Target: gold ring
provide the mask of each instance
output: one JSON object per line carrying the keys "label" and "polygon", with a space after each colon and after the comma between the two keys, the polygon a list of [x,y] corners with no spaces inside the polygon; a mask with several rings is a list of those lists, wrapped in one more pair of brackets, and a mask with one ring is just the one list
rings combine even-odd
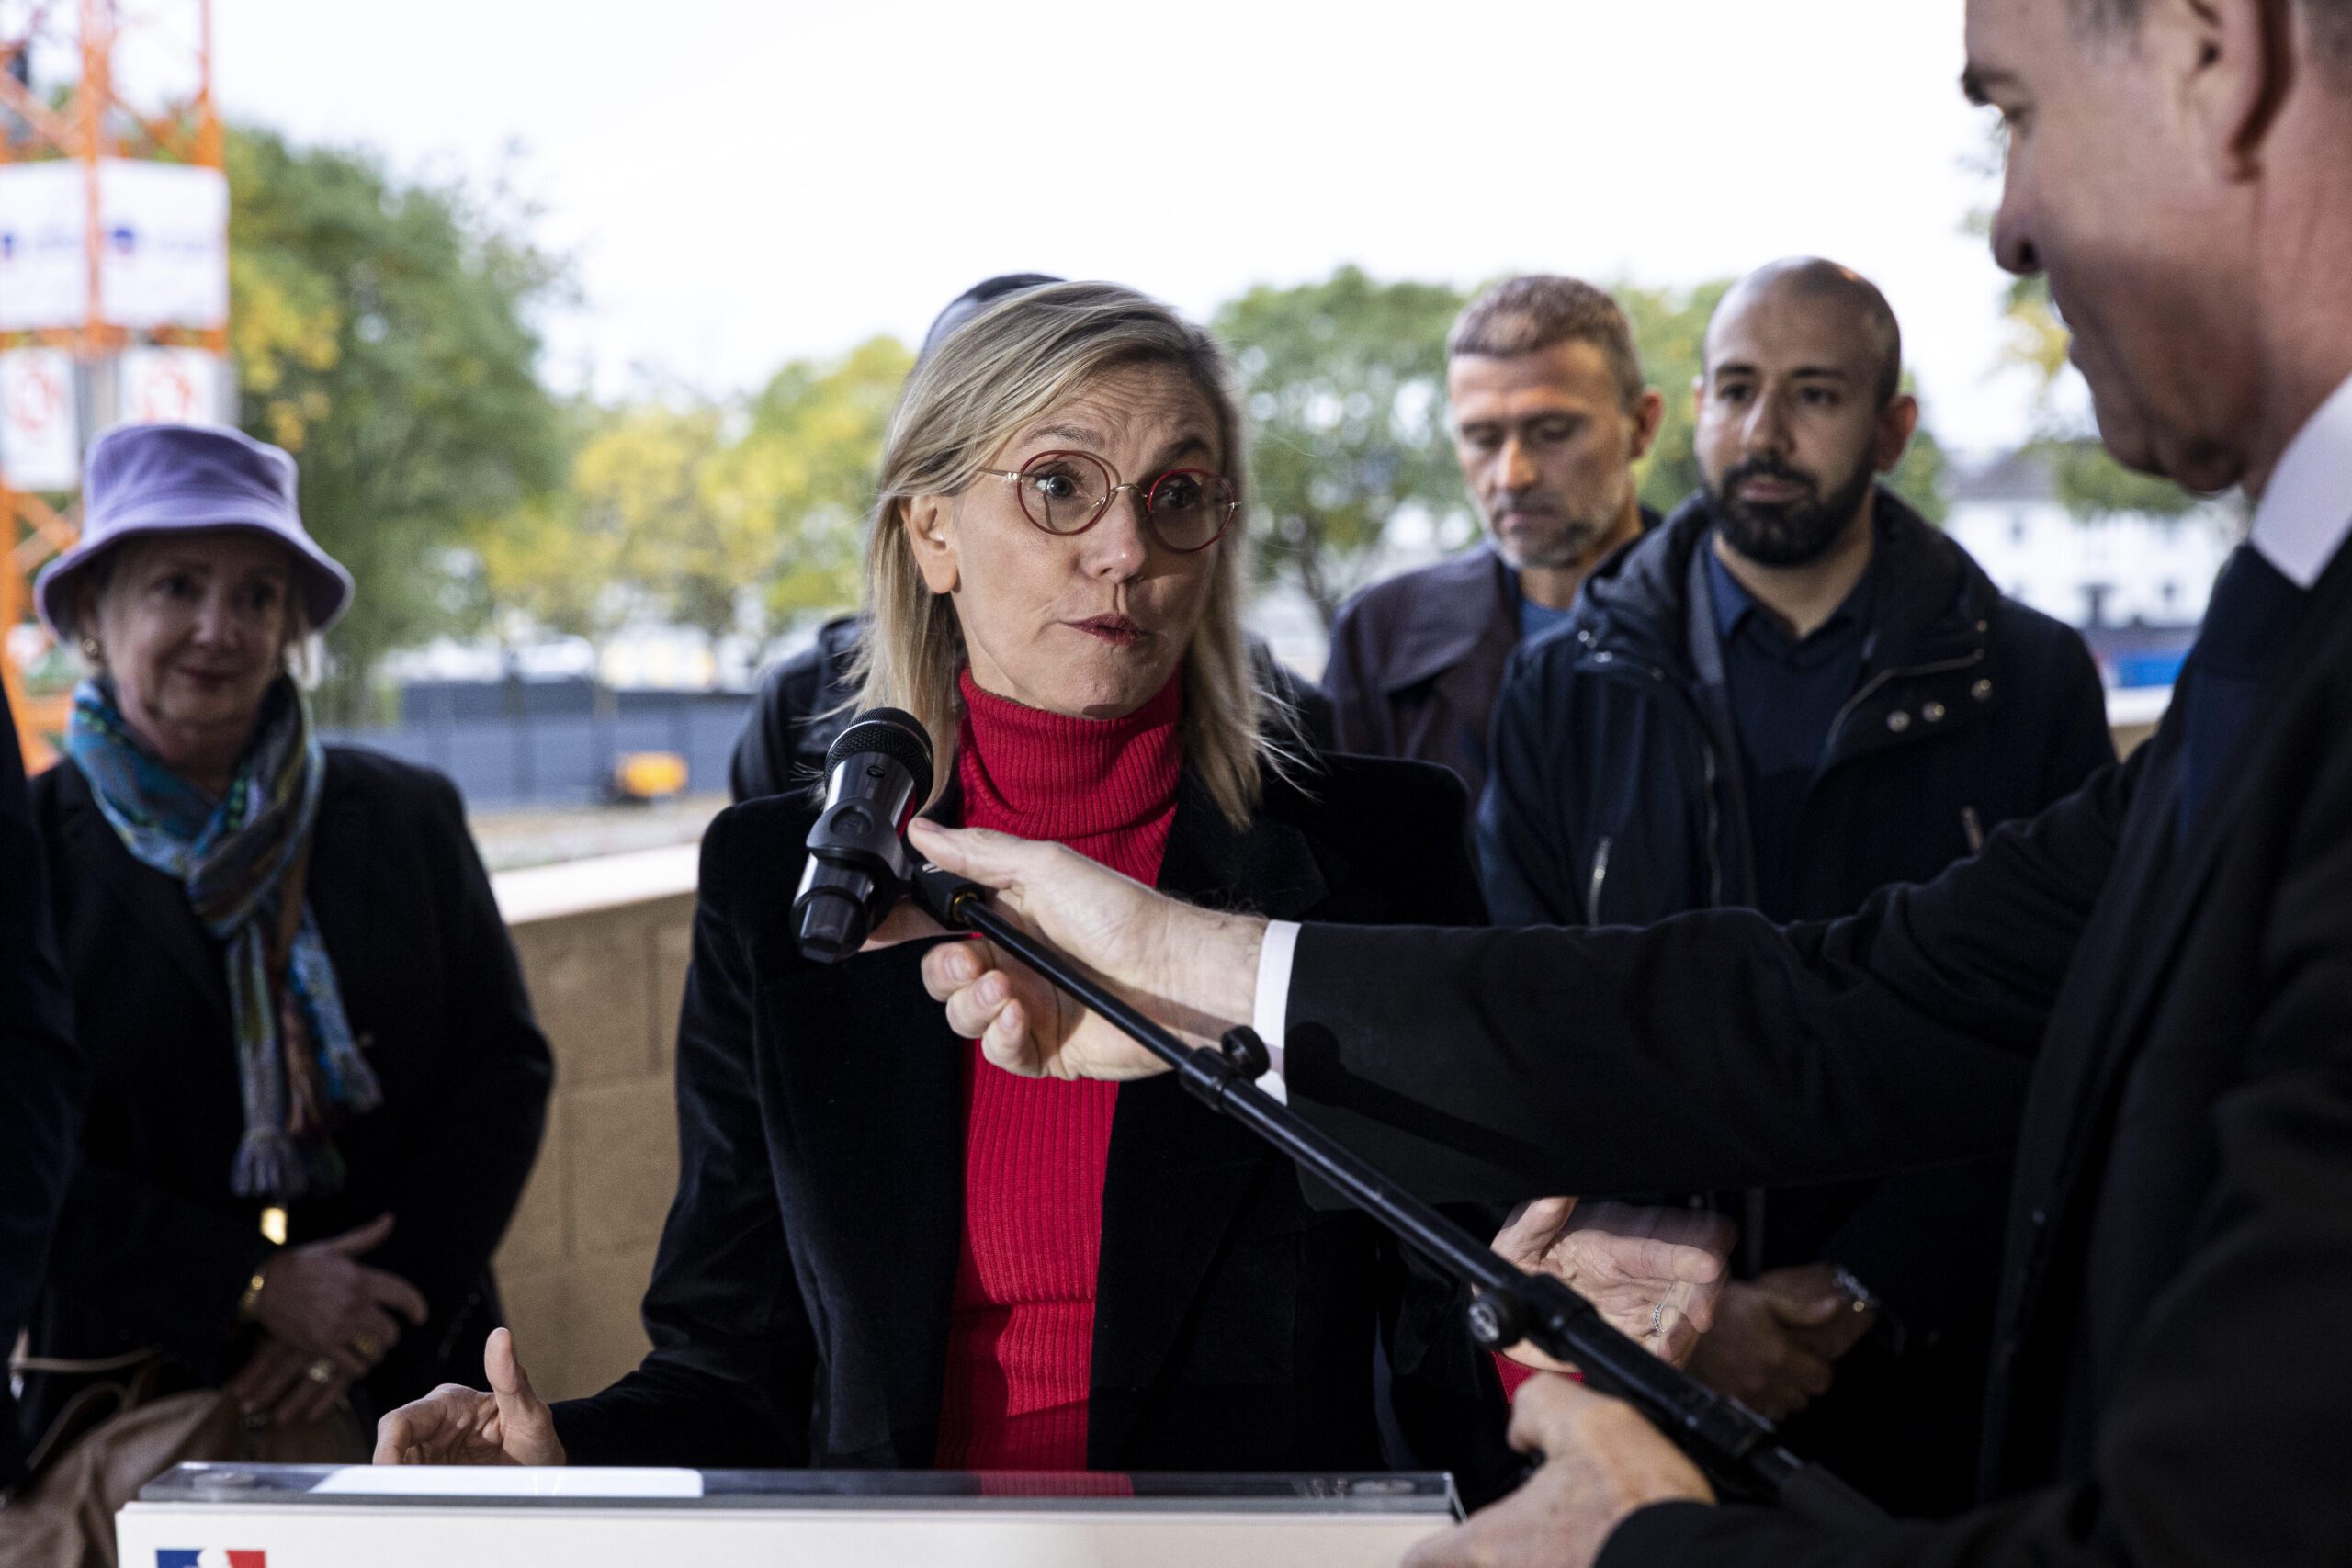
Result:
{"label": "gold ring", "polygon": [[352,1342],[352,1348],[362,1359],[372,1364],[380,1359],[383,1350],[381,1341],[371,1333],[363,1332],[355,1337]]}
{"label": "gold ring", "polygon": [[333,1382],[336,1374],[336,1366],[330,1358],[322,1357],[310,1364],[305,1370],[305,1375],[313,1382],[323,1385]]}

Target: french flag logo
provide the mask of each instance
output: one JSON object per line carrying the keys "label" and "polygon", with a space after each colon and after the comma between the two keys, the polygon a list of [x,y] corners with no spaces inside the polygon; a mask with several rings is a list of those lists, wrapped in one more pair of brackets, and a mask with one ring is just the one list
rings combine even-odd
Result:
{"label": "french flag logo", "polygon": [[256,1550],[228,1550],[211,1548],[203,1550],[157,1549],[155,1568],[266,1568],[266,1551]]}

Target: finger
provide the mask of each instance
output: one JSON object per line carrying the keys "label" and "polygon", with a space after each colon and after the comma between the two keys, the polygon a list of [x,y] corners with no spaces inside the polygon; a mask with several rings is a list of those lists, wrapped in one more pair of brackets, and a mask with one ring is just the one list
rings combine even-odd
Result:
{"label": "finger", "polygon": [[1049,1069],[1031,1038],[1025,1007],[1016,999],[1008,999],[979,1038],[984,1057],[992,1065],[1021,1077],[1044,1077]]}
{"label": "finger", "polygon": [[265,1340],[223,1384],[224,1391],[236,1399],[243,1411],[249,1415],[258,1408],[266,1370],[276,1359],[277,1348],[275,1342]]}
{"label": "finger", "polygon": [[363,1285],[374,1302],[403,1315],[414,1325],[422,1326],[430,1315],[429,1303],[422,1292],[400,1276],[382,1270],[364,1269]]}
{"label": "finger", "polygon": [[[351,1348],[372,1371],[399,1341],[401,1336],[401,1327],[398,1321],[379,1308],[370,1306],[359,1314],[351,1336]],[[362,1347],[362,1339],[373,1340],[372,1346]]]}
{"label": "finger", "polygon": [[324,1248],[348,1258],[356,1258],[372,1250],[389,1237],[393,1228],[394,1216],[387,1212],[368,1223],[322,1243]]}
{"label": "finger", "polygon": [[932,863],[993,890],[1013,889],[1035,864],[1035,847],[1031,841],[989,829],[946,829],[920,817],[910,825],[908,840]]}
{"label": "finger", "polygon": [[910,899],[904,899],[895,905],[871,932],[860,951],[868,952],[894,946],[908,942],[953,935],[919,904]]}
{"label": "finger", "polygon": [[990,970],[946,998],[945,1018],[952,1031],[963,1039],[981,1039],[1013,998],[1010,977],[1001,971]]}
{"label": "finger", "polygon": [[544,1461],[556,1441],[551,1415],[547,1405],[538,1398],[517,1355],[511,1331],[503,1327],[493,1330],[485,1348],[484,1363],[496,1401],[502,1447],[510,1457],[526,1461]]}
{"label": "finger", "polygon": [[1826,1393],[1834,1382],[1834,1367],[1829,1360],[1802,1350],[1796,1350],[1791,1355],[1784,1371],[1785,1380],[1810,1400]]}
{"label": "finger", "polygon": [[255,1375],[248,1386],[248,1394],[243,1405],[245,1415],[259,1415],[275,1407],[302,1374],[309,1359],[281,1344],[271,1342],[266,1358],[256,1356]]}
{"label": "finger", "polygon": [[298,1384],[286,1400],[280,1412],[274,1419],[277,1424],[292,1426],[307,1425],[322,1419],[345,1397],[350,1386],[350,1380],[339,1377],[324,1385],[306,1381]]}
{"label": "finger", "polygon": [[944,1003],[980,977],[985,966],[981,942],[944,942],[925,953],[919,967],[927,992],[933,1000]]}
{"label": "finger", "polygon": [[374,1462],[380,1464],[430,1462],[452,1438],[472,1429],[483,1396],[477,1391],[457,1384],[443,1384],[423,1398],[391,1411],[379,1421]]}
{"label": "finger", "polygon": [[1830,1322],[1848,1306],[1843,1295],[1790,1297],[1768,1291],[1760,1295],[1777,1322],[1792,1328],[1816,1327]]}
{"label": "finger", "polygon": [[1493,1249],[1523,1267],[1532,1266],[1559,1237],[1576,1203],[1575,1198],[1544,1198],[1525,1202],[1514,1211],[1493,1243]]}

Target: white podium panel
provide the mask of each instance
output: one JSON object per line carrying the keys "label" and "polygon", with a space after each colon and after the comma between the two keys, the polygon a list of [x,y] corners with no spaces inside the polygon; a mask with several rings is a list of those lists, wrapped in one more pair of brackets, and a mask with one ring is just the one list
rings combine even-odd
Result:
{"label": "white podium panel", "polygon": [[1393,1568],[1412,1546],[1461,1517],[1448,1475],[1276,1476],[962,1474],[925,1472],[718,1472],[186,1465],[152,1483],[116,1520],[122,1568],[514,1568],[544,1563],[582,1568],[684,1564],[698,1568]]}

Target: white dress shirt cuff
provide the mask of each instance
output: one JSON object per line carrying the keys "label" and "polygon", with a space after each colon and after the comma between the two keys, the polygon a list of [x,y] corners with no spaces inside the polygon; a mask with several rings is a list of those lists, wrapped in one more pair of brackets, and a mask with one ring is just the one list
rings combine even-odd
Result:
{"label": "white dress shirt cuff", "polygon": [[1268,923],[1262,940],[1258,967],[1251,1026],[1269,1049],[1271,1070],[1258,1080],[1258,1086],[1272,1098],[1286,1103],[1286,1085],[1283,1077],[1288,998],[1295,952],[1300,930],[1298,922],[1276,920]]}

